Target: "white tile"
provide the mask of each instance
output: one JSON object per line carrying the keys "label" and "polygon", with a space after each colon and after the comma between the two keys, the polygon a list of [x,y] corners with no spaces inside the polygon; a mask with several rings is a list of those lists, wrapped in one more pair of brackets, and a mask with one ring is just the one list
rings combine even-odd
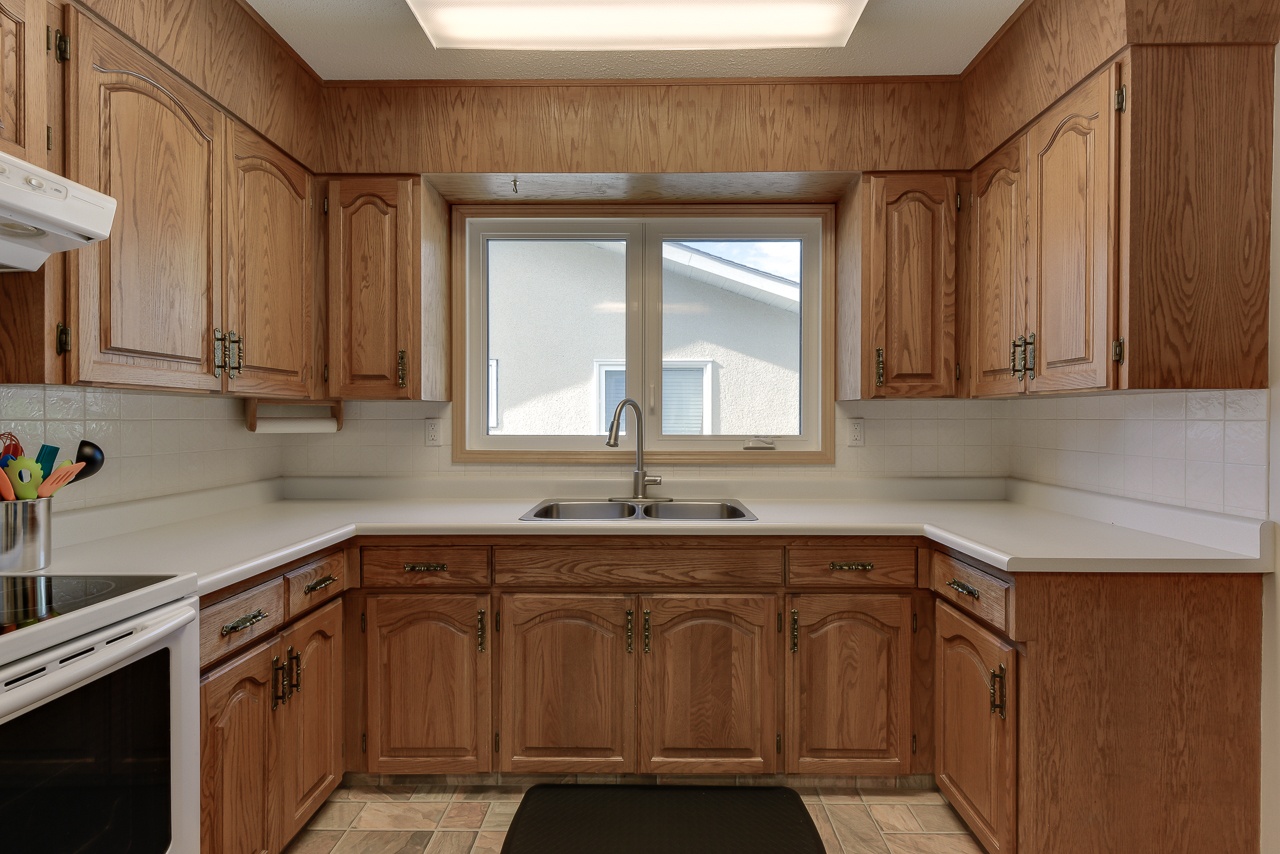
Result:
{"label": "white tile", "polygon": [[84,389],[60,386],[45,386],[44,418],[52,420],[83,420],[85,416],[85,396]]}
{"label": "white tile", "polygon": [[1081,420],[1076,422],[1076,442],[1078,450],[1086,452],[1097,452],[1099,448],[1099,422],[1095,420]]}
{"label": "white tile", "polygon": [[918,473],[938,472],[938,448],[932,444],[925,446],[912,446],[911,451],[911,471]]}
{"label": "white tile", "polygon": [[1223,458],[1224,436],[1224,424],[1220,421],[1188,421],[1186,432],[1186,455],[1188,460],[1212,462],[1221,462]]}
{"label": "white tile", "polygon": [[1163,421],[1158,420],[1152,423],[1152,455],[1158,458],[1183,460],[1186,455],[1186,422],[1181,420]]}
{"label": "white tile", "polygon": [[864,419],[864,442],[866,446],[882,446],[887,444],[886,431],[886,422],[880,419]]}
{"label": "white tile", "polygon": [[45,418],[45,390],[43,386],[15,386],[0,387],[0,418],[6,421],[29,420],[38,420]]}
{"label": "white tile", "polygon": [[1097,396],[1082,396],[1077,401],[1076,418],[1082,420],[1089,420],[1098,418],[1099,405]]}
{"label": "white tile", "polygon": [[911,420],[890,418],[885,420],[884,436],[886,445],[893,446],[910,446],[912,439],[912,424]]}
{"label": "white tile", "polygon": [[964,421],[964,444],[968,446],[984,446],[992,444],[992,422],[987,419],[972,418]]}
{"label": "white tile", "polygon": [[1125,411],[1125,400],[1123,396],[1117,395],[1109,395],[1096,398],[1098,409],[1097,419],[1120,419],[1124,417]]}
{"label": "white tile", "polygon": [[1098,451],[1105,454],[1124,454],[1126,446],[1126,437],[1125,422],[1121,420],[1102,420],[1095,422],[1098,426]]}
{"label": "white tile", "polygon": [[1130,456],[1150,456],[1152,452],[1153,435],[1152,420],[1125,420],[1125,453]]}
{"label": "white tile", "polygon": [[1124,487],[1127,494],[1148,495],[1153,492],[1153,461],[1150,457],[1126,456],[1124,464]]}
{"label": "white tile", "polygon": [[1153,415],[1153,396],[1149,394],[1138,393],[1123,395],[1125,419],[1151,419]]}
{"label": "white tile", "polygon": [[916,400],[904,401],[909,404],[910,418],[915,419],[938,419],[939,400],[922,399]]}
{"label": "white tile", "polygon": [[[68,460],[75,460],[80,442],[85,436],[85,421],[45,421],[44,443],[59,449],[56,457],[57,461]],[[36,453],[28,453],[34,457]],[[39,448],[34,449],[37,453]]]}
{"label": "white tile", "polygon": [[181,396],[173,394],[157,394],[151,396],[152,417],[158,419],[179,419],[181,412]]}
{"label": "white tile", "polygon": [[85,422],[85,438],[99,446],[107,458],[121,454],[119,422],[114,420],[92,420]]}
{"label": "white tile", "polygon": [[992,455],[990,446],[965,446],[964,451],[964,470],[971,473],[984,474],[992,471]]}
{"label": "white tile", "polygon": [[1099,487],[1109,489],[1115,492],[1123,491],[1125,486],[1125,458],[1119,455],[1101,454],[1099,458],[1099,474],[1098,483]]}
{"label": "white tile", "polygon": [[1081,452],[1079,456],[1077,471],[1078,484],[1087,487],[1093,487],[1099,485],[1099,473],[1101,461],[1101,455],[1096,453]]}
{"label": "white tile", "polygon": [[911,445],[936,445],[938,441],[938,421],[933,419],[923,419],[911,421]]}
{"label": "white tile", "polygon": [[908,400],[887,400],[883,402],[884,416],[887,419],[908,419],[912,418],[915,411],[914,401]]}
{"label": "white tile", "polygon": [[1268,416],[1268,389],[1258,390],[1230,390],[1225,393],[1225,415],[1228,420],[1265,420]]}
{"label": "white tile", "polygon": [[959,444],[954,445],[942,446],[937,448],[937,472],[956,473],[965,471],[965,447]]}
{"label": "white tile", "polygon": [[1184,420],[1186,410],[1186,394],[1181,392],[1171,392],[1169,393],[1159,393],[1152,395],[1152,417],[1159,420]]}
{"label": "white tile", "polygon": [[1186,487],[1186,463],[1181,459],[1154,459],[1152,467],[1153,476],[1152,485],[1152,491],[1157,496],[1169,498],[1185,499]]}
{"label": "white tile", "polygon": [[885,447],[885,471],[893,473],[905,473],[912,471],[912,447],[908,445],[891,445]]}
{"label": "white tile", "polygon": [[85,419],[119,419],[121,393],[115,390],[105,389],[85,389]]}
{"label": "white tile", "polygon": [[1223,391],[1197,391],[1187,393],[1186,407],[1187,419],[1192,420],[1218,420],[1224,418],[1225,410]]}
{"label": "white tile", "polygon": [[1267,511],[1267,470],[1266,466],[1239,465],[1227,464],[1224,473],[1224,505],[1258,511]]}
{"label": "white tile", "polygon": [[985,400],[975,400],[972,399],[964,401],[964,409],[966,418],[975,419],[985,419],[993,417],[993,412],[996,402]]}
{"label": "white tile", "polygon": [[153,394],[136,393],[121,393],[120,400],[120,418],[130,420],[150,420],[153,416]]}
{"label": "white tile", "polygon": [[1268,461],[1267,421],[1228,421],[1225,425],[1224,462],[1256,466],[1266,466]]}
{"label": "white tile", "polygon": [[1189,506],[1192,501],[1200,504],[1215,505],[1220,508],[1223,503],[1223,488],[1224,472],[1222,463],[1187,460],[1186,466],[1186,496]]}
{"label": "white tile", "polygon": [[945,399],[937,401],[937,417],[940,419],[962,419],[966,417],[966,405],[967,401],[958,399]]}
{"label": "white tile", "polygon": [[122,421],[121,426],[121,454],[125,456],[137,456],[150,455],[152,451],[152,421]]}

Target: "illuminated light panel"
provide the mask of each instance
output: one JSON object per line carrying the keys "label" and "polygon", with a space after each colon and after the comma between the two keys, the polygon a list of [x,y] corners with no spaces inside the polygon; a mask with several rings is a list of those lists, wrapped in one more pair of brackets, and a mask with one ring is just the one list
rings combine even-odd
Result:
{"label": "illuminated light panel", "polygon": [[642,50],[722,50],[776,48],[844,48],[868,0],[689,0],[685,2],[655,2],[647,0],[406,0],[436,49],[611,51]]}

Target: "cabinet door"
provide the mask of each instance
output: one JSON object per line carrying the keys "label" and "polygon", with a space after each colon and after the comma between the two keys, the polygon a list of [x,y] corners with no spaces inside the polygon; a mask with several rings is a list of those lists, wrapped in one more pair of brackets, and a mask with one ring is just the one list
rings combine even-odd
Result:
{"label": "cabinet door", "polygon": [[694,595],[676,594],[647,596],[641,598],[639,731],[641,773],[739,774],[774,773],[776,763],[776,659],[779,637],[775,625],[779,602],[776,597],[717,594]]}
{"label": "cabinet door", "polygon": [[278,771],[279,749],[275,723],[280,710],[275,691],[283,671],[282,646],[278,640],[264,643],[210,674],[201,684],[201,851],[205,854],[273,854],[278,850],[279,800],[275,782]]}
{"label": "cabinet door", "polygon": [[340,782],[344,771],[342,758],[343,692],[342,601],[336,601],[299,620],[283,635],[284,657],[288,663],[290,682],[288,702],[280,709],[281,770],[279,784],[282,805],[280,849],[300,830]]}
{"label": "cabinet door", "polygon": [[910,773],[910,596],[865,594],[861,595],[811,595],[791,597],[785,661],[788,711],[787,768],[788,773],[851,775],[894,775]]}
{"label": "cabinet door", "polygon": [[1112,299],[1115,198],[1114,72],[1104,72],[1061,101],[1030,128],[1028,135],[1029,218],[1028,223],[1028,338],[1035,333],[1035,376],[1028,381],[1030,392],[1110,387],[1110,331],[1115,328]]}
{"label": "cabinet door", "polygon": [[870,193],[865,189],[863,269],[864,328],[863,377],[864,397],[941,397],[955,394],[956,252],[956,180],[952,177],[906,174],[870,177]]}
{"label": "cabinet door", "polygon": [[228,390],[243,394],[307,398],[312,325],[311,217],[313,212],[312,179],[305,169],[248,129],[228,119],[226,242],[227,333],[234,333],[239,343],[233,348],[238,369],[228,372]]}
{"label": "cabinet door", "polygon": [[46,49],[45,1],[41,0],[1,0],[0,5],[0,151],[42,167],[47,164],[46,121],[47,104],[45,83],[48,67],[55,60]]}
{"label": "cabinet door", "polygon": [[1016,653],[1006,642],[939,600],[936,605],[936,776],[939,787],[988,852],[1012,852],[1015,846],[1017,689]]}
{"label": "cabinet door", "polygon": [[623,595],[504,594],[501,603],[505,624],[502,648],[500,771],[507,773],[631,773],[635,767],[635,598]]}
{"label": "cabinet door", "polygon": [[414,203],[416,184],[408,178],[344,178],[329,181],[330,258],[329,292],[330,360],[330,395],[337,398],[378,399],[412,399],[419,396],[421,357],[419,353],[421,289],[418,220]]}
{"label": "cabinet door", "polygon": [[970,298],[973,309],[971,324],[973,368],[973,396],[1009,395],[1025,391],[1025,379],[1015,378],[1011,363],[1015,341],[1026,330],[1026,137],[1020,137],[976,168],[974,174],[974,205],[973,227],[976,231],[973,287]]}
{"label": "cabinet door", "polygon": [[74,326],[69,381],[221,391],[222,379],[214,374],[214,328],[222,326],[222,210],[224,119],[213,106],[127,43],[68,8],[74,54],[68,89],[68,174],[74,180],[114,197],[118,203],[110,238],[75,252],[69,265],[68,316]]}
{"label": "cabinet door", "polygon": [[405,595],[371,596],[368,600],[368,762],[371,773],[474,773],[490,771],[492,735],[490,701],[491,647],[488,624],[491,611],[488,595]]}

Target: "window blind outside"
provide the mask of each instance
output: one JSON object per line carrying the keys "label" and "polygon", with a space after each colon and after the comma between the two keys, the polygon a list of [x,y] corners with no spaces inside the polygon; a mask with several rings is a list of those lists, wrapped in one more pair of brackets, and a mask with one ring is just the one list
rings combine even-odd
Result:
{"label": "window blind outside", "polygon": [[[625,369],[604,369],[604,406],[603,421],[606,431],[611,421],[615,408],[625,397]],[[621,425],[621,432],[626,433],[626,412],[624,411]]]}
{"label": "window blind outside", "polygon": [[663,404],[662,433],[668,435],[699,435],[703,433],[704,395],[704,369],[700,367],[664,367],[662,387]]}

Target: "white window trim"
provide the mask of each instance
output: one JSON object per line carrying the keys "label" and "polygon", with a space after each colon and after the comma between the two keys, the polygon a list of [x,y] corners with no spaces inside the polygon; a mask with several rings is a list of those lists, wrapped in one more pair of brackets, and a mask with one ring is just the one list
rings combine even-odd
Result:
{"label": "white window trim", "polygon": [[498,408],[498,360],[491,357],[488,361],[487,396],[487,424],[489,428],[499,427]]}

